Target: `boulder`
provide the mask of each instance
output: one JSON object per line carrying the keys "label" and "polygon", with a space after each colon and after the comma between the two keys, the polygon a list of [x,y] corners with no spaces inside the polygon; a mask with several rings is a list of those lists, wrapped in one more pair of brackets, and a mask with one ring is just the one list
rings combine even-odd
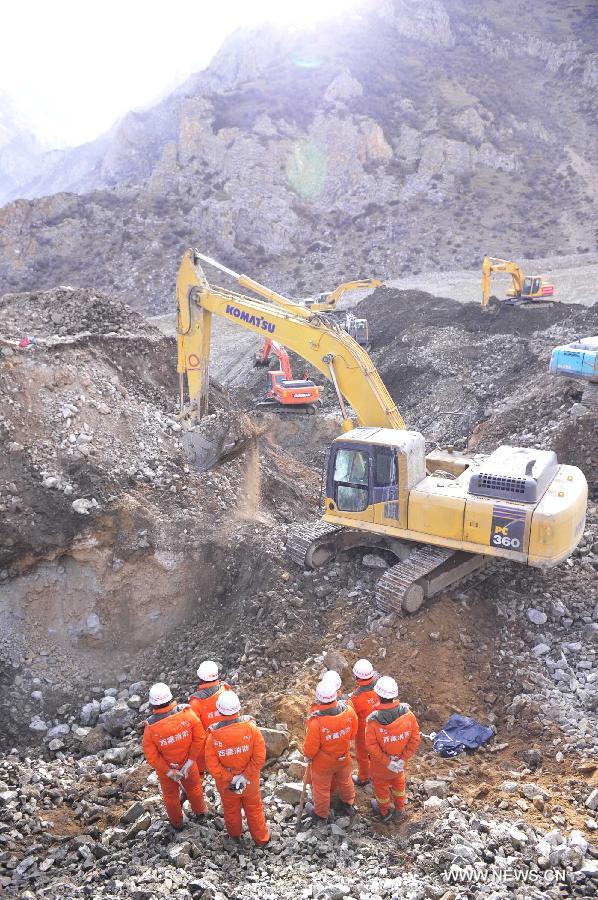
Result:
{"label": "boulder", "polygon": [[323,664],[327,670],[333,670],[342,675],[343,671],[347,668],[349,664],[345,657],[340,652],[333,650],[328,650],[323,659]]}
{"label": "boulder", "polygon": [[88,727],[77,726],[73,728],[72,733],[76,740],[81,741],[88,735],[91,730],[92,729]]}
{"label": "boulder", "polygon": [[136,710],[130,708],[125,700],[116,700],[116,702],[113,707],[100,715],[100,722],[111,736],[119,735],[122,731],[131,729],[138,720],[138,714]]}
{"label": "boulder", "polygon": [[70,729],[69,725],[62,723],[51,728],[47,733],[46,737],[50,740],[63,737],[70,733]]}
{"label": "boulder", "polygon": [[129,839],[141,832],[149,830],[151,823],[151,816],[149,813],[145,813],[136,819],[126,833],[126,838]]}
{"label": "boulder", "polygon": [[529,621],[538,626],[544,625],[547,621],[547,616],[545,613],[533,608],[527,610],[526,614]]}
{"label": "boulder", "polygon": [[435,796],[441,798],[447,797],[449,792],[449,787],[447,783],[441,780],[428,779],[424,781],[423,788],[428,797]]}
{"label": "boulder", "polygon": [[585,806],[592,810],[598,810],[598,788],[593,789],[585,801]]}
{"label": "boulder", "polygon": [[108,711],[113,708],[116,703],[116,698],[112,696],[104,696],[100,702],[100,712],[103,713]]}
{"label": "boulder", "polygon": [[303,780],[305,773],[307,769],[307,764],[299,760],[295,760],[288,766],[287,773],[288,777],[294,781]]}
{"label": "boulder", "polygon": [[120,820],[120,824],[130,825],[143,815],[144,811],[143,805],[139,800],[129,807],[121,817]]}
{"label": "boulder", "polygon": [[525,846],[528,842],[528,838],[526,834],[520,829],[514,826],[509,829],[508,837],[513,846],[519,849]]}
{"label": "boulder", "polygon": [[288,748],[290,741],[290,734],[286,731],[278,729],[262,728],[260,729],[266,745],[267,759],[276,758],[280,756]]}
{"label": "boulder", "polygon": [[29,730],[35,735],[40,737],[44,735],[47,731],[47,727],[45,722],[38,716],[34,716],[31,721],[29,726]]}
{"label": "boulder", "polygon": [[531,769],[535,769],[541,766],[543,758],[541,751],[534,749],[528,749],[523,751],[522,757],[526,765]]}
{"label": "boulder", "polygon": [[303,786],[302,782],[287,782],[277,786],[275,793],[275,797],[283,802],[291,804],[296,804],[300,802]]}
{"label": "boulder", "polygon": [[106,763],[112,763],[118,765],[124,763],[128,754],[126,747],[115,747],[113,748],[108,748],[103,755],[103,761]]}
{"label": "boulder", "polygon": [[90,729],[85,737],[81,741],[81,748],[84,753],[90,755],[96,754],[104,749],[108,736],[106,731],[103,725],[97,725]]}

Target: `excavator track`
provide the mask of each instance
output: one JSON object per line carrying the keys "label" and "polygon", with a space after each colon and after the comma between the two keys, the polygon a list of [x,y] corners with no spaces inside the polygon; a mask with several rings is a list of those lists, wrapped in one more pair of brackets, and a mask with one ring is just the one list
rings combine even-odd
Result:
{"label": "excavator track", "polygon": [[[325,545],[330,543],[330,538],[342,530],[342,526],[334,526],[322,521],[319,521],[311,524],[295,525],[289,529],[287,540],[287,553],[296,564],[304,568],[318,567],[317,557],[317,550],[324,550]],[[336,551],[332,554],[326,554],[327,559],[331,555],[336,555]],[[325,559],[319,565],[323,564],[327,560]]]}
{"label": "excavator track", "polygon": [[384,612],[416,612],[426,599],[457,583],[461,584],[484,579],[485,575],[480,571],[488,565],[488,557],[445,548],[383,539],[380,535],[372,534],[319,521],[311,524],[291,526],[287,538],[287,552],[294,563],[306,569],[318,569],[325,565],[343,551],[358,547],[364,549],[369,546],[379,550],[383,549],[391,551],[400,561],[385,571],[376,586],[375,602],[377,607]]}
{"label": "excavator track", "polygon": [[275,400],[257,401],[254,405],[254,409],[261,412],[273,412],[280,415],[315,415],[317,410],[322,405],[320,401],[308,404],[290,404],[286,405],[280,403]]}
{"label": "excavator track", "polygon": [[378,582],[376,588],[375,602],[377,607],[385,612],[404,612],[413,613],[423,604],[426,594],[424,586],[416,583],[422,578],[441,566],[456,555],[456,551],[445,548],[430,546],[420,546],[412,552],[408,558],[387,569]]}

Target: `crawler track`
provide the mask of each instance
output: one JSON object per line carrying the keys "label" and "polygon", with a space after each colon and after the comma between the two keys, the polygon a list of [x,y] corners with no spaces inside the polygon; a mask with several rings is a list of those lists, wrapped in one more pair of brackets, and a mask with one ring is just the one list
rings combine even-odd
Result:
{"label": "crawler track", "polygon": [[388,569],[381,577],[377,584],[375,600],[377,607],[386,612],[414,612],[423,604],[425,597],[425,590],[423,586],[417,583],[420,579],[429,574],[455,556],[456,552],[449,549],[430,546],[419,546],[411,553],[409,557]]}

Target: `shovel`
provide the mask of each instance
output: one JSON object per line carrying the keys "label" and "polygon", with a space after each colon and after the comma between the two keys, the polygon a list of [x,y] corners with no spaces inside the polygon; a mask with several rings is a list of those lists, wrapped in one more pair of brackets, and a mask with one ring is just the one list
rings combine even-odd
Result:
{"label": "shovel", "polygon": [[307,791],[307,787],[311,770],[311,764],[306,769],[303,779],[302,789],[299,806],[295,827],[295,834],[299,833],[301,826],[301,822],[303,811],[305,806]]}

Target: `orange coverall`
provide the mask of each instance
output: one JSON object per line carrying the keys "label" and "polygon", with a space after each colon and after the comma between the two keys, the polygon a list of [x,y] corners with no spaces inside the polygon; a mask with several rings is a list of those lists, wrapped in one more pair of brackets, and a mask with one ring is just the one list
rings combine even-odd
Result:
{"label": "orange coverall", "polygon": [[359,725],[355,741],[355,750],[358,767],[358,777],[361,782],[369,781],[369,757],[365,741],[365,729],[367,716],[379,706],[379,698],[373,689],[379,676],[375,675],[368,679],[359,680],[357,688],[349,695],[348,701],[356,712]]}
{"label": "orange coverall", "polygon": [[[266,751],[264,739],[254,720],[249,716],[245,716],[223,717],[221,721],[210,726],[208,730],[205,751],[206,768],[214,778],[222,801],[225,825],[228,834],[234,838],[240,838],[242,831],[242,810],[245,811],[249,831],[257,846],[264,846],[271,837],[266,823],[260,791],[260,771],[266,759]],[[242,793],[238,794],[229,789],[233,775],[243,774],[250,782]]]}
{"label": "orange coverall", "polygon": [[387,768],[392,757],[400,758],[406,763],[414,754],[420,742],[420,732],[416,718],[407,705],[396,700],[389,704],[382,704],[380,708],[369,715],[366,724],[365,738],[370,760],[370,773],[376,799],[383,816],[389,811],[392,801],[396,810],[402,810],[405,804],[406,784],[405,771],[395,774]]}
{"label": "orange coverall", "polygon": [[179,828],[183,822],[183,817],[179,784],[166,774],[171,769],[179,769],[190,758],[194,763],[190,768],[185,779],[181,782],[193,811],[199,815],[206,812],[201,779],[197,765],[197,761],[205,742],[205,732],[201,722],[189,706],[184,704],[178,705],[174,701],[160,713],[152,714],[146,721],[143,735],[142,746],[145,757],[150,766],[157,772],[165,807],[170,822]]}
{"label": "orange coverall", "polygon": [[[195,692],[188,699],[189,704],[202,723],[203,726],[207,733],[209,726],[221,720],[223,716],[216,710],[216,702],[221,693],[226,690],[231,690],[230,686],[225,682],[218,681],[208,683],[200,684]],[[205,743],[197,760],[200,773],[203,774],[205,770]]]}
{"label": "orange coverall", "polygon": [[303,751],[305,757],[311,761],[311,779],[315,814],[324,819],[329,818],[331,794],[336,791],[343,802],[353,804],[355,797],[355,789],[352,779],[352,764],[350,756],[350,746],[358,730],[358,720],[354,709],[341,701],[324,704],[317,704],[308,717],[306,724]]}

